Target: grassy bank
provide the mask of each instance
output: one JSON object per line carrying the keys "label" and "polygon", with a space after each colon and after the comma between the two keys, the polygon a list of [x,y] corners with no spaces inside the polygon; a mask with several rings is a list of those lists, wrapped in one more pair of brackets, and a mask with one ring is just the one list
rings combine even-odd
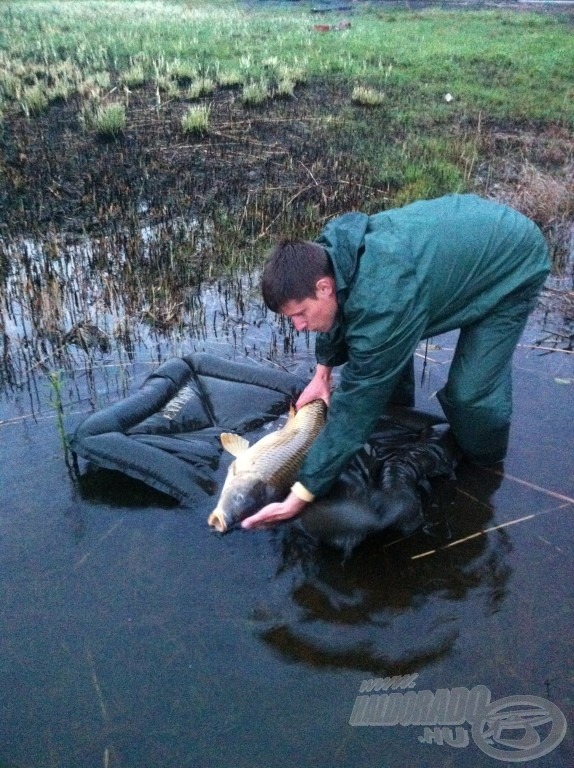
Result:
{"label": "grassy bank", "polygon": [[417,13],[384,10],[384,5],[356,8],[348,28],[319,32],[314,29],[322,20],[335,27],[345,14],[310,14],[308,4],[266,11],[264,4],[249,9],[241,3],[191,2],[187,3],[72,0],[45,2],[7,2],[0,8],[3,94],[13,96],[19,79],[24,88],[44,79],[44,72],[49,70],[52,87],[73,75],[85,79],[106,72],[114,79],[145,80],[203,75],[216,81],[231,76],[243,81],[266,78],[273,66],[310,77],[338,75],[354,82],[377,83],[404,97],[401,112],[407,122],[416,118],[424,106],[432,111],[431,118],[439,115],[435,103],[447,90],[455,95],[457,116],[481,111],[496,119],[550,120],[567,125],[574,125],[574,90],[571,67],[574,56],[572,27],[565,18],[509,11],[451,12],[429,10]]}
{"label": "grassy bank", "polygon": [[[566,17],[509,11],[451,12],[429,10],[422,12],[386,11],[383,4],[359,6],[349,20],[338,14],[310,14],[309,4],[286,5],[283,9],[248,6],[237,2],[128,2],[71,0],[44,2],[9,2],[0,7],[0,102],[4,125],[15,112],[32,119],[62,101],[77,100],[78,126],[112,137],[130,128],[126,112],[131,91],[147,86],[155,89],[157,108],[169,100],[206,101],[218,89],[235,87],[244,106],[267,105],[274,99],[290,98],[310,80],[337,81],[346,84],[348,97],[332,107],[336,133],[352,134],[353,138],[326,144],[351,153],[373,170],[367,182],[389,187],[394,203],[472,187],[477,166],[493,150],[485,136],[494,127],[540,129],[550,126],[564,135],[574,127],[574,89],[571,66],[574,59],[574,35]],[[554,149],[556,176],[569,152]],[[195,113],[186,117],[201,120],[201,132],[208,131],[208,116]],[[330,30],[317,31],[324,21]]]}
{"label": "grassy bank", "polygon": [[574,91],[571,68],[574,57],[574,43],[571,24],[559,17],[502,11],[460,13],[429,10],[417,13],[384,10],[384,5],[356,8],[349,28],[319,32],[314,29],[322,20],[335,27],[342,16],[309,14],[309,7],[293,6],[266,11],[264,5],[249,9],[241,3],[202,3],[127,2],[70,0],[57,2],[8,2],[0,8],[3,99],[22,99],[29,88],[37,84],[54,89],[109,75],[112,83],[192,79],[200,75],[216,82],[242,82],[266,79],[282,70],[286,76],[324,77],[339,76],[355,83],[383,85],[398,102],[395,106],[407,126],[424,116],[425,121],[444,120],[441,99],[448,90],[455,98],[448,119],[467,117],[481,112],[496,120],[548,120],[572,127],[574,123]]}

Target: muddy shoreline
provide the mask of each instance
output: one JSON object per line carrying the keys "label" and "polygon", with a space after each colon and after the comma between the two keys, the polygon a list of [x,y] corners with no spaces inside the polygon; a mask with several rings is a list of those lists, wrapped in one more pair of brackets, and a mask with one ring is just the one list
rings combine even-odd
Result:
{"label": "muddy shoreline", "polygon": [[[288,220],[291,230],[298,228],[297,209],[313,205],[318,226],[327,217],[349,209],[377,210],[386,207],[397,190],[389,183],[367,186],[361,183],[373,171],[350,154],[353,147],[352,124],[339,121],[333,129],[338,114],[349,103],[348,83],[311,81],[298,88],[294,100],[275,100],[257,108],[244,108],[232,89],[221,89],[203,101],[212,105],[209,133],[193,137],[182,133],[181,119],[190,102],[184,99],[171,100],[157,109],[155,87],[134,88],[128,95],[126,129],[115,138],[101,138],[83,128],[79,120],[80,96],[50,106],[46,113],[30,117],[14,113],[5,118],[0,139],[4,168],[0,178],[0,205],[5,213],[0,226],[0,236],[64,233],[103,233],[130,226],[135,218],[139,226],[181,215],[213,215],[240,216],[257,194],[268,203],[268,221],[258,221],[264,229],[256,235],[275,235]],[[471,180],[472,191],[491,196],[507,197],[525,162],[547,176],[560,173],[574,152],[574,140],[566,127],[528,123],[503,124],[481,120],[482,160]],[[470,117],[461,125],[441,129],[454,140],[459,134],[476,130]],[[373,130],[384,130],[384,118],[371,114]],[[289,199],[289,217],[273,218]],[[325,152],[325,141],[332,141],[336,131],[337,148]],[[392,134],[387,140],[398,144],[405,138]]]}
{"label": "muddy shoreline", "polygon": [[[0,270],[6,310],[2,322],[3,353],[0,380],[6,386],[20,386],[30,370],[74,369],[77,354],[88,353],[92,361],[109,347],[117,358],[133,355],[134,345],[156,343],[167,349],[180,334],[203,338],[209,325],[221,336],[233,332],[234,344],[243,337],[237,331],[250,315],[261,317],[255,287],[244,292],[241,273],[249,273],[273,238],[284,233],[310,237],[309,221],[319,230],[327,218],[353,208],[371,212],[390,206],[398,190],[389,183],[364,183],[373,174],[366,162],[356,161],[354,123],[336,118],[348,105],[349,86],[345,81],[310,81],[296,89],[294,99],[273,101],[260,108],[245,108],[232,89],[220,89],[210,96],[212,123],[208,134],[193,137],[181,133],[181,118],[190,103],[184,99],[170,99],[158,109],[154,87],[133,88],[128,96],[126,132],[105,141],[79,124],[80,97],[51,105],[46,113],[35,116],[11,115],[5,120],[0,140],[5,168],[0,177]],[[574,138],[561,126],[483,123],[480,127],[482,160],[476,164],[471,189],[518,207],[543,227],[560,270],[545,292],[539,338],[561,349],[571,349],[574,342],[574,274],[571,221],[554,215],[562,190],[558,179],[574,153]],[[284,328],[271,344],[291,350],[293,333]],[[223,273],[231,280],[217,285],[215,302],[200,295]],[[369,112],[374,129],[384,134],[386,117]],[[459,132],[477,130],[470,124],[444,128],[456,140]]]}

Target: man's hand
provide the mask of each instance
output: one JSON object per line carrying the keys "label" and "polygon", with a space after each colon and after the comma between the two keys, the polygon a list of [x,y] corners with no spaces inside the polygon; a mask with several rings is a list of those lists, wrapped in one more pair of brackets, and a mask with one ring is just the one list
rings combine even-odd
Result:
{"label": "man's hand", "polygon": [[331,388],[331,368],[320,364],[317,364],[315,375],[299,397],[296,403],[296,408],[298,409],[315,399],[323,399],[327,405],[329,405]]}
{"label": "man's hand", "polygon": [[295,517],[304,509],[308,502],[301,499],[291,492],[283,502],[272,503],[264,507],[257,513],[242,521],[241,525],[243,529],[260,528],[267,527]]}

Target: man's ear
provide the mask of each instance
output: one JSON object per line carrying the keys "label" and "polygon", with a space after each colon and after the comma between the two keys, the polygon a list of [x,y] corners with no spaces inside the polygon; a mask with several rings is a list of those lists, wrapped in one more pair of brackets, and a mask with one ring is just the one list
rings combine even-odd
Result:
{"label": "man's ear", "polygon": [[335,291],[335,284],[333,278],[328,276],[320,278],[315,284],[316,294],[317,298],[323,297],[327,297],[333,295]]}

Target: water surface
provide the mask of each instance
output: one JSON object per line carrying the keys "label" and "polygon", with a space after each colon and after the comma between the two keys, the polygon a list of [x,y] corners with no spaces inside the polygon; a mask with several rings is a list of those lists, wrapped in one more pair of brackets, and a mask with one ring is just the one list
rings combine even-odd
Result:
{"label": "water surface", "polygon": [[[461,467],[455,480],[435,488],[433,536],[421,532],[401,542],[388,535],[370,539],[346,561],[335,551],[313,549],[289,524],[271,531],[214,534],[206,525],[209,507],[186,508],[123,476],[83,469],[80,480],[66,466],[57,427],[53,389],[40,370],[28,371],[27,384],[4,392],[1,417],[0,568],[3,607],[0,616],[0,699],[3,708],[0,764],[12,768],[112,766],[167,768],[237,766],[264,768],[298,765],[359,767],[490,766],[517,757],[517,747],[496,744],[497,758],[479,748],[467,720],[457,729],[403,724],[360,727],[349,723],[364,681],[379,679],[379,697],[391,678],[417,692],[487,687],[493,701],[513,696],[550,702],[572,723],[574,497],[572,415],[574,372],[572,354],[564,350],[551,353],[531,346],[540,335],[540,325],[531,326],[515,356],[515,411],[509,455],[502,474]],[[122,360],[79,348],[73,350],[76,366],[62,372],[62,398],[67,429],[92,410],[130,393],[165,356],[204,349],[235,358],[247,355],[306,374],[313,363],[307,338],[291,336],[285,344],[283,331],[254,298],[239,315],[228,305],[235,331],[173,340],[166,346],[148,337]],[[439,409],[433,394],[444,381],[456,336],[432,339],[423,375],[423,346],[418,359],[418,407]],[[571,729],[557,747],[525,764],[569,768],[574,760]],[[552,724],[537,726],[542,751]],[[513,739],[529,734],[514,729]]]}

